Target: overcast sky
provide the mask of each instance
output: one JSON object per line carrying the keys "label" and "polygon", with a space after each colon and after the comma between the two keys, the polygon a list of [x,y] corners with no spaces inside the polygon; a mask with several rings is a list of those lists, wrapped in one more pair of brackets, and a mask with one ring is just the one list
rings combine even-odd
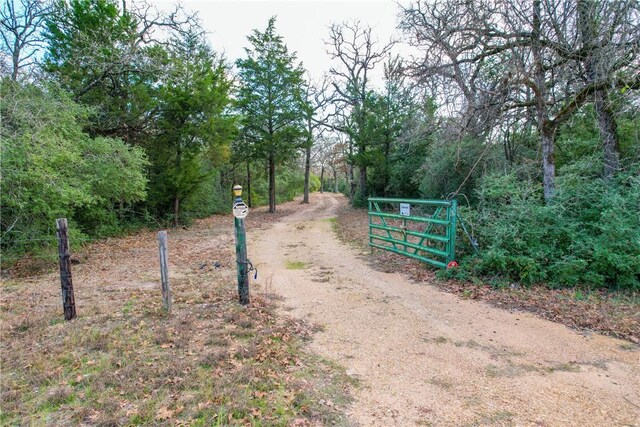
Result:
{"label": "overcast sky", "polygon": [[[383,43],[387,42],[395,32],[397,17],[399,8],[394,1],[388,0],[290,0],[286,1],[260,0],[235,0],[182,0],[182,4],[187,10],[198,12],[203,26],[209,33],[209,38],[215,51],[224,51],[228,60],[232,62],[245,55],[244,47],[248,47],[247,37],[254,28],[264,31],[271,16],[277,16],[276,30],[282,36],[290,51],[295,51],[313,78],[317,78],[330,69],[330,62],[324,42],[328,37],[328,28],[331,23],[339,23],[356,19],[374,28],[373,34]],[[170,9],[175,1],[154,1],[160,9]]]}

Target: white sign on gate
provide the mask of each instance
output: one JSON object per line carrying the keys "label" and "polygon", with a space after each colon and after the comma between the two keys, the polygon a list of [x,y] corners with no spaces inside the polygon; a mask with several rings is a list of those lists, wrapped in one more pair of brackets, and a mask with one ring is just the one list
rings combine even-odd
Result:
{"label": "white sign on gate", "polygon": [[248,214],[249,209],[247,205],[243,202],[239,202],[234,204],[233,209],[233,216],[236,218],[241,219],[245,218]]}
{"label": "white sign on gate", "polygon": [[411,206],[409,203],[400,203],[400,215],[403,216],[410,216],[410,212]]}

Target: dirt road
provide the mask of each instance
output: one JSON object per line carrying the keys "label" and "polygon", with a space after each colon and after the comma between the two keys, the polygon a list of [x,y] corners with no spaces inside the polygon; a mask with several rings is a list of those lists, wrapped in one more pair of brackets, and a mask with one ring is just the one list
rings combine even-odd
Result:
{"label": "dirt road", "polygon": [[270,229],[250,233],[249,255],[259,268],[263,288],[283,295],[285,308],[293,315],[324,326],[311,345],[314,351],[345,366],[349,374],[361,380],[348,415],[353,424],[365,426],[415,425],[442,426],[485,425],[549,426],[640,426],[640,352],[626,342],[594,334],[587,337],[565,327],[522,312],[509,312],[476,301],[464,300],[428,285],[413,283],[401,275],[376,271],[368,266],[365,253],[340,243],[333,232],[331,219],[343,197],[331,194],[314,194],[311,205],[285,218]]}

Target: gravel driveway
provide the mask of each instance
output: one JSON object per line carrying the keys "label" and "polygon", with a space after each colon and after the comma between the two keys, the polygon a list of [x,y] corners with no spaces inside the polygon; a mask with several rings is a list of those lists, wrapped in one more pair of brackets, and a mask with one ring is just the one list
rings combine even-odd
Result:
{"label": "gravel driveway", "polygon": [[346,201],[341,195],[312,194],[311,204],[282,219],[269,229],[249,231],[249,255],[259,268],[261,288],[284,296],[283,308],[293,315],[323,326],[311,345],[314,351],[346,367],[348,374],[361,380],[348,415],[353,425],[367,426],[415,425],[433,426],[498,425],[521,426],[640,426],[640,353],[626,342],[596,334],[585,336],[565,327],[522,312],[511,312],[442,292],[431,286],[413,283],[401,275],[379,272],[368,266],[367,255],[338,241],[331,227],[336,208]]}

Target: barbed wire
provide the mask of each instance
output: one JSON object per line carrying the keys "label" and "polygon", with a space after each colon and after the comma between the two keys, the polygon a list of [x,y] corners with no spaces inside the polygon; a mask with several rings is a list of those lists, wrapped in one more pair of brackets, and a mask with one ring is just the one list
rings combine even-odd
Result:
{"label": "barbed wire", "polygon": [[[139,238],[141,236],[132,235],[127,236],[119,236],[95,238],[87,237],[69,237],[68,241],[97,242],[105,242],[111,240],[122,240],[135,238]],[[49,237],[45,238],[44,238],[8,239],[10,238],[0,239],[0,242],[15,243],[36,242],[40,241],[47,242],[58,242],[58,237]],[[168,235],[181,240],[195,240],[210,237],[219,237],[224,236],[224,233],[216,234],[210,234],[190,236],[183,236],[178,233],[173,235],[169,230]],[[232,236],[232,227],[230,227],[230,232]]]}

